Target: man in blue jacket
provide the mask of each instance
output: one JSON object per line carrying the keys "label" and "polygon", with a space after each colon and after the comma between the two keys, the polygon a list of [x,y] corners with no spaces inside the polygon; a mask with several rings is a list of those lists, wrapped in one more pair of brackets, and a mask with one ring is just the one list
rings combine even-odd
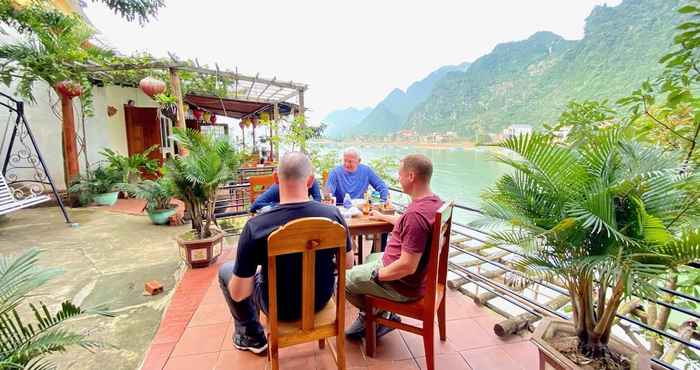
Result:
{"label": "man in blue jacket", "polygon": [[[264,192],[258,196],[251,206],[250,211],[254,213],[267,206],[274,206],[280,203],[280,197],[279,184],[275,183],[269,188]],[[320,202],[322,200],[321,195],[319,183],[315,178],[312,185],[309,189],[308,194],[316,201]]]}
{"label": "man in blue jacket", "polygon": [[334,195],[338,204],[342,204],[346,192],[353,199],[363,198],[370,184],[374,190],[379,191],[382,202],[386,201],[389,193],[389,189],[382,179],[368,166],[361,163],[361,158],[359,153],[356,149],[351,147],[345,150],[343,154],[343,165],[335,167],[330,173],[326,184],[326,188],[330,193]]}

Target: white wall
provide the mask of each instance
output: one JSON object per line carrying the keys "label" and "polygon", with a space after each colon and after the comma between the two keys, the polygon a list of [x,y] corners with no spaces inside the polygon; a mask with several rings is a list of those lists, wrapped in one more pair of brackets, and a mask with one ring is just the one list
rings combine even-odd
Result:
{"label": "white wall", "polygon": [[[128,153],[127,149],[124,108],[129,99],[134,100],[138,107],[156,107],[157,103],[137,88],[108,86],[93,88],[94,97],[93,104],[94,115],[86,118],[85,123],[87,158],[91,164],[99,161],[103,158],[98,153],[105,148],[109,148],[125,155]],[[25,102],[25,115],[31,127],[42,155],[57,186],[61,190],[65,189],[65,183],[63,173],[61,107],[56,94],[44,82],[35,83],[34,92],[36,103]],[[4,145],[0,150],[0,166],[4,161],[9,144],[9,139],[15,116],[10,117],[6,108],[0,106],[0,138],[5,131],[6,123],[8,128]],[[82,137],[82,124],[79,99],[75,98],[74,103],[76,129]],[[18,100],[25,100],[17,96],[14,89],[1,86],[0,91],[14,97]],[[113,117],[108,117],[107,112],[108,105],[117,108],[117,112]],[[31,177],[33,171],[23,170],[17,172],[22,178]],[[82,174],[85,170],[85,160],[82,154],[79,159]],[[14,153],[21,146],[16,143]],[[13,121],[8,123],[8,117]]]}

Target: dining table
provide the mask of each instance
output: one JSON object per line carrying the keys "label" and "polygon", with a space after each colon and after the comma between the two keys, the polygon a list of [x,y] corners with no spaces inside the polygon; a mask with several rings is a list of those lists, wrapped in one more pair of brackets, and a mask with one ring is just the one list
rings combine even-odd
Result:
{"label": "dining table", "polygon": [[380,251],[379,235],[391,232],[394,225],[386,221],[374,219],[370,219],[369,215],[361,213],[360,214],[347,219],[345,219],[352,238],[357,237],[357,249],[356,253],[358,258],[358,264],[362,264],[364,258],[363,237],[367,235],[374,235],[372,247],[372,252],[376,252]]}

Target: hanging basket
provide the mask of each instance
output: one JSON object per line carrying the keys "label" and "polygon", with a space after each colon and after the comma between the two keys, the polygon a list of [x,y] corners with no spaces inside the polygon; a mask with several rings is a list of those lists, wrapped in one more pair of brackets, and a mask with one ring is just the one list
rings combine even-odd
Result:
{"label": "hanging basket", "polygon": [[149,76],[144,78],[139,82],[139,86],[142,91],[147,95],[153,98],[154,96],[162,93],[166,91],[166,86],[165,82],[155,78]]}
{"label": "hanging basket", "polygon": [[82,88],[80,84],[74,81],[68,80],[58,82],[55,86],[55,89],[62,95],[69,98],[79,97],[82,93]]}
{"label": "hanging basket", "polygon": [[204,112],[198,109],[193,109],[192,112],[193,116],[196,121],[200,121],[202,117],[203,113]]}

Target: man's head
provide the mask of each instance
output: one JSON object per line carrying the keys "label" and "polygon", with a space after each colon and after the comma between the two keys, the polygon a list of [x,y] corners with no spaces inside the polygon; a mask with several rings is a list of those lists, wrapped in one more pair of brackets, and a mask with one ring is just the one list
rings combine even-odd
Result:
{"label": "man's head", "polygon": [[343,166],[346,171],[351,172],[355,172],[357,169],[361,161],[361,158],[358,150],[353,147],[351,147],[344,150],[343,155]]}
{"label": "man's head", "polygon": [[398,173],[399,175],[399,181],[404,192],[408,194],[412,194],[417,190],[429,187],[432,175],[433,169],[431,160],[425,156],[420,154],[411,154],[413,155],[408,155],[401,160]]}
{"label": "man's head", "polygon": [[281,192],[283,188],[289,189],[297,187],[307,189],[312,186],[314,178],[313,175],[313,168],[310,160],[304,153],[298,152],[287,152],[281,159],[277,171],[273,174],[275,181],[280,184]]}

